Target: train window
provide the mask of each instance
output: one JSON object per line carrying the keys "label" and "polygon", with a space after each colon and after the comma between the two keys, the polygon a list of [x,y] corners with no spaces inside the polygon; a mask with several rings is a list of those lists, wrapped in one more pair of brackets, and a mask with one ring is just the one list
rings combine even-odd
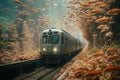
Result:
{"label": "train window", "polygon": [[54,32],[54,34],[58,34],[58,32]]}
{"label": "train window", "polygon": [[43,36],[42,38],[42,42],[43,44],[47,44],[47,36]]}
{"label": "train window", "polygon": [[64,44],[64,37],[62,35],[61,39],[61,43]]}
{"label": "train window", "polygon": [[42,38],[42,44],[59,44],[59,35],[51,35],[47,36],[49,35],[44,35]]}
{"label": "train window", "polygon": [[53,36],[52,40],[53,38],[52,43],[55,44],[59,44],[59,35],[53,35]]}
{"label": "train window", "polygon": [[47,35],[47,33],[43,33],[43,35]]}

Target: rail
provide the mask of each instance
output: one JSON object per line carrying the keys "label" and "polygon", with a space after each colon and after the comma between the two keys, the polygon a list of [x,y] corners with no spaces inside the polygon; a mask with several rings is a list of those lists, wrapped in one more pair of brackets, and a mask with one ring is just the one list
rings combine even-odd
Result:
{"label": "rail", "polygon": [[[52,80],[53,76],[59,71],[61,67],[50,68],[46,67],[42,67],[33,72],[29,74],[24,75],[21,77],[14,79],[16,80]],[[51,78],[52,79],[50,79],[50,78]]]}
{"label": "rail", "polygon": [[0,79],[5,80],[9,80],[13,78],[21,75],[24,74],[28,73],[36,69],[36,68],[40,68],[38,67],[42,66],[41,59],[39,58],[35,59],[27,60],[22,61],[14,62],[3,64],[0,65]]}

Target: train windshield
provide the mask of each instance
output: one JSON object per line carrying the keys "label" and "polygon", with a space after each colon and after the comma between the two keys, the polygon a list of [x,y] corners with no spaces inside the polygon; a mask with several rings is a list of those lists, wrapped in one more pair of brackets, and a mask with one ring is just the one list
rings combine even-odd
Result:
{"label": "train windshield", "polygon": [[59,44],[59,35],[44,35],[42,38],[42,43],[45,44]]}
{"label": "train windshield", "polygon": [[59,35],[53,35],[52,42],[54,44],[59,44]]}
{"label": "train windshield", "polygon": [[44,35],[42,38],[42,42],[43,44],[47,44],[47,36]]}

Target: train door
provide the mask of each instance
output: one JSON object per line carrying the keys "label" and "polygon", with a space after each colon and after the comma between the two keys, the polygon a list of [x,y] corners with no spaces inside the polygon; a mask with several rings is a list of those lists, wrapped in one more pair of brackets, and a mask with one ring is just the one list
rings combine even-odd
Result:
{"label": "train door", "polygon": [[64,35],[65,34],[61,33],[61,54],[65,53],[64,52],[64,44],[65,46],[64,41]]}

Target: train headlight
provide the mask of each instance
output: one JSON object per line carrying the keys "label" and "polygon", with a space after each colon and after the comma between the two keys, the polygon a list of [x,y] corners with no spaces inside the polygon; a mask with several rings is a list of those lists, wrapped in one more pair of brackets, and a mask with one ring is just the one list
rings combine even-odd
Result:
{"label": "train headlight", "polygon": [[57,48],[53,48],[53,52],[57,53],[56,52],[59,50]]}
{"label": "train headlight", "polygon": [[43,48],[43,51],[46,51],[46,48]]}

